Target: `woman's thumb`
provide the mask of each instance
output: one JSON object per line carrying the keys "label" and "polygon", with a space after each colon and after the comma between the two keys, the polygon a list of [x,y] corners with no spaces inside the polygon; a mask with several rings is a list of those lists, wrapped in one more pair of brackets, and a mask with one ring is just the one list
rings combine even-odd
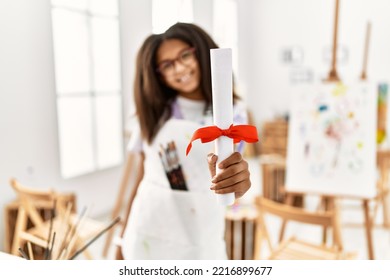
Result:
{"label": "woman's thumb", "polygon": [[209,153],[207,157],[208,165],[211,177],[212,179],[216,174],[216,164],[218,156],[213,153]]}

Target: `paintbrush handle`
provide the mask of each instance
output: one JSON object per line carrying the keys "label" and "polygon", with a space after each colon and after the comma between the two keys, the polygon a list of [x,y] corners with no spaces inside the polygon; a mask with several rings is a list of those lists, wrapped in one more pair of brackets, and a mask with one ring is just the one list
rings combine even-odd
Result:
{"label": "paintbrush handle", "polygon": [[118,216],[115,220],[100,232],[86,244],[72,255],[69,259],[72,260],[85,250],[89,246],[102,235],[117,223],[121,220],[120,219]]}
{"label": "paintbrush handle", "polygon": [[30,260],[30,259],[26,253],[22,248],[19,248],[18,250],[24,259],[25,258],[26,260]]}

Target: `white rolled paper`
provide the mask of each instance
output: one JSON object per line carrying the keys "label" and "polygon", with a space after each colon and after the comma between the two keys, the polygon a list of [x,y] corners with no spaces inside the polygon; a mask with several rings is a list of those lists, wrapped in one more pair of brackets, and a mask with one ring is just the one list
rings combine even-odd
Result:
{"label": "white rolled paper", "polygon": [[[210,49],[211,69],[212,90],[213,108],[213,115],[214,125],[222,129],[227,129],[233,122],[233,109],[232,86],[232,53],[231,49]],[[215,152],[218,156],[217,166],[223,160],[230,156],[234,150],[234,144],[232,139],[225,136],[221,136],[215,140]],[[217,195],[219,203],[223,205],[232,205],[235,200],[235,193],[230,193],[228,194],[219,194]],[[222,171],[217,167],[216,173],[218,174]]]}

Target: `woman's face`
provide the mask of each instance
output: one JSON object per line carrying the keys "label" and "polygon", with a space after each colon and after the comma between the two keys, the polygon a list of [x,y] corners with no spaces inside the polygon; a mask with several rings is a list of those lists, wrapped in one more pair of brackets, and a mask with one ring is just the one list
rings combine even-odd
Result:
{"label": "woman's face", "polygon": [[176,39],[170,39],[163,41],[157,51],[157,60],[158,70],[163,80],[167,86],[177,91],[179,95],[191,99],[198,100],[203,99],[200,89],[200,81],[201,75],[199,65],[195,55],[195,49],[183,41]]}

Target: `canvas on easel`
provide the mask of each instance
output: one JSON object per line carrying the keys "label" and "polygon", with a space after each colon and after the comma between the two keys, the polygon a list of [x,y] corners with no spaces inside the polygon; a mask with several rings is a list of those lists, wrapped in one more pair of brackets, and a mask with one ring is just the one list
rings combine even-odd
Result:
{"label": "canvas on easel", "polygon": [[376,136],[376,89],[374,85],[366,82],[345,83],[324,83],[314,87],[301,88],[293,94],[289,128],[286,187],[287,191],[315,193],[327,195],[359,197],[364,198],[373,198],[376,194]]}
{"label": "canvas on easel", "polygon": [[321,203],[325,208],[334,203],[335,198],[353,198],[361,200],[364,214],[368,259],[375,259],[374,254],[372,232],[372,218],[370,212],[369,202],[378,198],[378,194],[376,186],[376,154],[377,96],[374,84],[367,81],[368,50],[371,26],[368,22],[366,33],[362,74],[359,81],[343,83],[338,74],[337,67],[338,23],[340,0],[335,0],[335,9],[332,58],[331,68],[327,77],[323,82],[311,87],[301,88],[292,95],[288,141],[286,188],[287,192],[309,193],[321,195]]}

